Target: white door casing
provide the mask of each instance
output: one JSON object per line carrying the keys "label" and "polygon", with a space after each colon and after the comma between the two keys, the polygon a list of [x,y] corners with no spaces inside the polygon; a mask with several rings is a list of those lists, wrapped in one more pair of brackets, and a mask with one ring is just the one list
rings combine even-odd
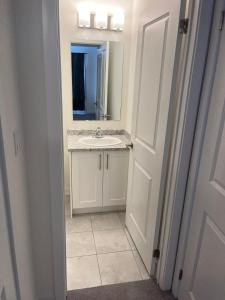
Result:
{"label": "white door casing", "polygon": [[171,100],[175,59],[177,44],[178,29],[180,10],[180,1],[161,1],[151,1],[151,9],[142,18],[139,29],[138,40],[138,46],[136,70],[136,85],[132,137],[134,148],[130,156],[129,179],[128,197],[126,219],[126,224],[140,254],[149,272],[151,271],[152,259],[152,253],[156,243],[159,226],[159,218],[162,202],[162,194],[164,189],[165,171],[166,164],[165,160],[168,150],[168,136],[169,112],[171,108]]}
{"label": "white door casing", "polygon": [[128,151],[117,151],[104,151],[104,165],[103,188],[103,206],[114,206],[125,205],[126,201],[127,189],[128,163]]}
{"label": "white door casing", "polygon": [[[225,297],[225,87],[224,83],[225,73],[225,29],[219,30],[222,13],[225,9],[225,0],[218,0],[215,7],[214,18],[210,49],[206,72],[206,78],[203,87],[202,101],[209,99],[209,107],[204,140],[200,164],[192,215],[187,247],[180,290],[178,295],[180,300],[209,300],[213,299],[218,300],[223,300]],[[214,36],[218,36],[218,42],[215,42]],[[210,80],[211,88],[209,89],[208,77]]]}
{"label": "white door casing", "polygon": [[16,300],[17,298],[16,288],[15,281],[13,263],[11,252],[9,235],[7,218],[5,200],[6,202],[5,195],[3,185],[2,170],[0,167],[0,299],[7,300]]}

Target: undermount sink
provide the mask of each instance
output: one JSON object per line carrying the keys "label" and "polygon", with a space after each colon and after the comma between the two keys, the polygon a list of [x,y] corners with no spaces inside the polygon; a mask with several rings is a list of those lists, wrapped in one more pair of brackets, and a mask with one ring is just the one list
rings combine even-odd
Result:
{"label": "undermount sink", "polygon": [[110,136],[96,137],[92,136],[88,136],[79,139],[79,143],[80,143],[87,146],[103,147],[108,146],[112,146],[117,145],[121,143],[121,140],[118,138]]}

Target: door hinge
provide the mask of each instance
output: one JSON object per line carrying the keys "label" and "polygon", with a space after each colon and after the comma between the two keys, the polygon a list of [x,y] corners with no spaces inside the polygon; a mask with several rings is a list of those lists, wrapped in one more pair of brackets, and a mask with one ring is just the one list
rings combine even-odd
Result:
{"label": "door hinge", "polygon": [[153,252],[153,258],[159,259],[160,255],[160,250],[158,249],[154,249]]}
{"label": "door hinge", "polygon": [[183,276],[183,270],[182,268],[179,272],[178,280],[181,280]]}
{"label": "door hinge", "polygon": [[225,11],[222,11],[221,13],[219,26],[219,30],[222,31],[223,30],[224,22],[225,15]]}
{"label": "door hinge", "polygon": [[184,19],[180,19],[179,26],[179,33],[182,34],[186,34],[188,29],[189,19],[187,18],[182,18]]}

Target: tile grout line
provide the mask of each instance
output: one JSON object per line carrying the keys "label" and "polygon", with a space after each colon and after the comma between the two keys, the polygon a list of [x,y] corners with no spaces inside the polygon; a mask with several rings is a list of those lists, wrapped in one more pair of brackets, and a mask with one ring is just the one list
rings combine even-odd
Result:
{"label": "tile grout line", "polygon": [[[109,254],[118,253],[132,252],[132,256],[133,258],[139,274],[140,276],[140,280],[144,280],[140,269],[134,255],[134,251],[136,251],[136,247],[134,250],[132,244],[129,240],[128,238],[129,232],[125,232],[127,231],[126,227],[125,222],[123,222],[119,216],[118,212],[117,214],[119,218],[119,221],[122,227],[113,228],[100,230],[94,230],[93,227],[93,218],[89,217],[87,218],[90,220],[91,230],[78,232],[73,232],[73,231],[70,233],[80,233],[91,232],[93,237],[95,249],[95,254],[82,255],[80,256],[67,257],[69,260],[72,259],[79,257],[92,256],[96,256],[98,267],[99,275],[101,283],[101,286],[103,286],[102,278],[100,270],[99,257],[101,255],[105,255]],[[127,242],[129,246],[129,249],[117,251],[114,251],[99,253],[97,251],[95,236],[95,232],[108,231],[112,231],[114,230],[122,230],[125,236]]]}
{"label": "tile grout line", "polygon": [[95,232],[100,231],[98,232],[107,231],[119,230],[123,230],[123,227],[116,227],[112,228],[104,229],[98,230],[100,229],[96,230],[93,230],[93,232]]}
{"label": "tile grout line", "polygon": [[92,231],[94,242],[96,252],[96,256],[98,268],[100,280],[101,282],[101,287],[102,285],[102,279],[100,269],[98,257],[97,253],[97,249],[95,239],[93,228],[92,223],[92,219],[90,218],[91,225]]}
{"label": "tile grout line", "polygon": [[70,259],[77,258],[86,257],[98,255],[114,254],[117,253],[132,252],[134,251],[131,249],[126,249],[128,250],[113,251],[108,252],[96,253],[98,252],[91,254],[84,255],[69,257],[66,258]]}

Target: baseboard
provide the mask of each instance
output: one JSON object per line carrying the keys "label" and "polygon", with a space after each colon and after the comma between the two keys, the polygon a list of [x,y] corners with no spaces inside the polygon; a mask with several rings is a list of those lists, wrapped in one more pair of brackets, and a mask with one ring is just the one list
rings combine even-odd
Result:
{"label": "baseboard", "polygon": [[121,205],[119,206],[115,206],[101,207],[95,208],[97,207],[91,208],[87,208],[73,209],[73,214],[78,214],[93,213],[110,212],[121,211],[125,211],[126,207],[125,205]]}

